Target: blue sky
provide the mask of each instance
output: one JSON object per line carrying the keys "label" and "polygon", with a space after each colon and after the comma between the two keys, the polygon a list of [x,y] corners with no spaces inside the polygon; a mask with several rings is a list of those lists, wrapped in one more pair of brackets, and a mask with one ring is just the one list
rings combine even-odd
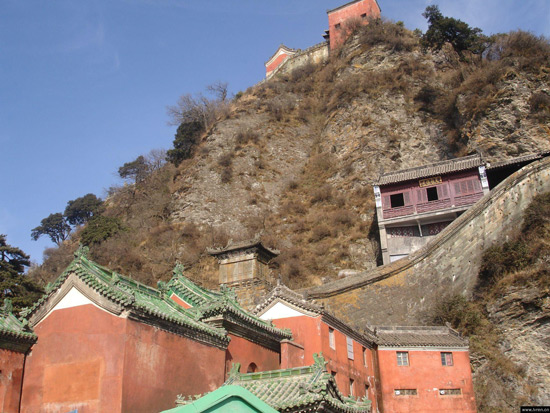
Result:
{"label": "blue sky", "polygon": [[[167,125],[166,105],[174,104],[181,94],[203,91],[206,85],[219,81],[228,82],[231,93],[243,90],[261,80],[265,73],[263,64],[281,43],[296,48],[305,48],[321,41],[321,35],[327,27],[326,10],[343,4],[346,0],[233,0],[48,0],[0,0],[0,175],[3,181],[0,196],[0,233],[8,234],[8,243],[22,248],[36,262],[41,262],[43,249],[53,244],[45,238],[31,242],[30,233],[48,214],[63,211],[68,201],[91,192],[102,197],[106,188],[119,182],[115,173],[120,165],[156,148],[170,149],[176,127]],[[550,0],[440,0],[379,0],[383,16],[403,21],[408,28],[427,28],[421,13],[428,4],[438,4],[443,14],[458,18],[483,29],[486,34],[521,29],[550,36]]]}

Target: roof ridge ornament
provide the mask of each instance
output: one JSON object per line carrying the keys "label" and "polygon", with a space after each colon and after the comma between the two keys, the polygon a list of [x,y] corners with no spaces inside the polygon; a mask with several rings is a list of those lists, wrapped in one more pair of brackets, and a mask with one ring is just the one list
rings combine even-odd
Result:
{"label": "roof ridge ornament", "polygon": [[2,312],[7,315],[8,314],[13,313],[13,305],[11,299],[7,298],[5,298],[3,302]]}
{"label": "roof ridge ornament", "polygon": [[176,263],[173,269],[173,275],[176,277],[183,275],[185,268],[184,264],[178,261],[176,261]]}
{"label": "roof ridge ornament", "polygon": [[239,378],[241,374],[240,371],[241,364],[239,363],[233,363],[228,375],[229,379],[233,379],[232,381]]}
{"label": "roof ridge ornament", "polygon": [[313,353],[314,364],[312,366],[315,371],[326,371],[326,366],[328,363],[325,359],[322,353],[322,352],[317,353]]}
{"label": "roof ridge ornament", "polygon": [[89,251],[89,247],[82,244],[81,245],[80,243],[78,248],[74,253],[74,257],[77,258],[88,258]]}

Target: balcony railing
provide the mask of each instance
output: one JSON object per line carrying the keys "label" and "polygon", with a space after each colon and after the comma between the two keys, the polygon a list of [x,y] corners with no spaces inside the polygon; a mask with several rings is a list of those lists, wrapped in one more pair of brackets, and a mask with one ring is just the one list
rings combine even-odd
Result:
{"label": "balcony railing", "polygon": [[383,218],[388,219],[417,214],[442,210],[457,207],[472,205],[484,196],[482,191],[477,193],[471,194],[444,199],[431,201],[405,206],[386,209],[383,210]]}

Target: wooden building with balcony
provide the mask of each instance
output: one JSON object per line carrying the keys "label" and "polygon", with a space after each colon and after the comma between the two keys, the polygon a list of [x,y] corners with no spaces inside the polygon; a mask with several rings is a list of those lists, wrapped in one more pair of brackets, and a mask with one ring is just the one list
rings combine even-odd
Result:
{"label": "wooden building with balcony", "polygon": [[384,265],[407,256],[422,247],[455,219],[489,191],[489,185],[483,160],[478,154],[408,169],[382,174],[374,185],[375,198],[383,261]]}

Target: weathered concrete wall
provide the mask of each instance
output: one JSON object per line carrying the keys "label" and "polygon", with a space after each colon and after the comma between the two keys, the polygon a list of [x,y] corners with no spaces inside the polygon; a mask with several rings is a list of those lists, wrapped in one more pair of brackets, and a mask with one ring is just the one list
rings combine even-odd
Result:
{"label": "weathered concrete wall", "polygon": [[[442,366],[439,350],[419,350],[409,349],[409,366],[397,366],[396,350],[386,350],[380,349],[378,353],[381,385],[384,412],[398,412],[402,413],[415,412],[456,412],[473,413],[477,411],[474,394],[468,351],[452,351],[454,362],[452,366]],[[417,395],[395,395],[395,389],[417,389]],[[461,395],[441,395],[439,389],[461,389]]]}
{"label": "weathered concrete wall", "polygon": [[227,284],[236,294],[241,307],[250,311],[254,309],[258,304],[264,300],[267,293],[274,288],[273,284],[264,279],[256,279]]}
{"label": "weathered concrete wall", "polygon": [[0,349],[0,411],[4,413],[17,413],[19,410],[19,403],[20,399],[23,367],[24,364],[25,354],[5,349]]}
{"label": "weathered concrete wall", "polygon": [[550,191],[550,157],[529,164],[506,179],[445,229],[427,245],[408,257],[387,265],[342,280],[306,290],[308,296],[325,302],[342,318],[360,327],[366,324],[412,325],[421,324],[421,318],[439,297],[451,293],[470,294],[476,282],[483,251],[496,242],[503,241],[520,227],[523,212],[536,194]]}

